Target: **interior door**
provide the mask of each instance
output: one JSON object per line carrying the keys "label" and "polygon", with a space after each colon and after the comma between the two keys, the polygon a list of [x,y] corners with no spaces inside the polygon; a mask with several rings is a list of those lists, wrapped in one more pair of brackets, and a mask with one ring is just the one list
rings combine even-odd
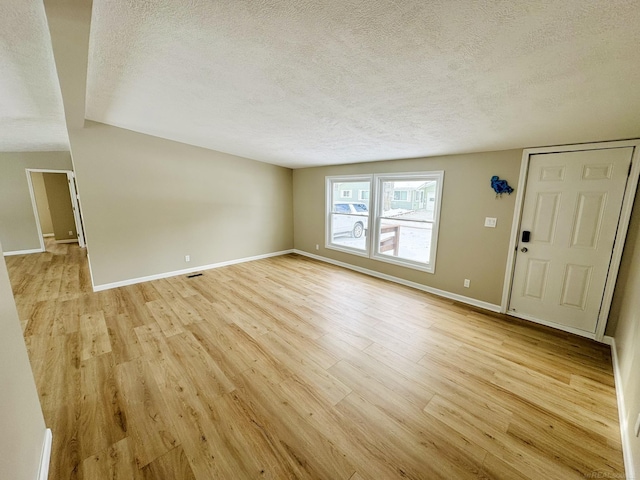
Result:
{"label": "interior door", "polygon": [[554,324],[591,333],[595,332],[621,210],[626,181],[633,151],[632,147],[531,155],[530,160],[509,308],[510,313],[531,320]]}
{"label": "interior door", "polygon": [[67,176],[69,187],[72,206],[76,228],[79,246],[82,248],[86,247],[83,225],[79,205],[79,197],[77,191],[75,180],[75,175],[71,172],[66,172]]}

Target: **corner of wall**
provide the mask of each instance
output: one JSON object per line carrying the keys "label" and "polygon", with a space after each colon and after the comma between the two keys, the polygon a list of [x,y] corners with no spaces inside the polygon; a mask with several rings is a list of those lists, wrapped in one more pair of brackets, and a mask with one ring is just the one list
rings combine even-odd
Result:
{"label": "corner of wall", "polygon": [[624,465],[626,478],[631,480],[636,478],[635,473],[633,454],[630,441],[631,439],[631,432],[626,421],[627,415],[625,400],[618,355],[615,338],[610,336],[603,337],[603,343],[610,345],[611,349],[613,367],[619,419]]}

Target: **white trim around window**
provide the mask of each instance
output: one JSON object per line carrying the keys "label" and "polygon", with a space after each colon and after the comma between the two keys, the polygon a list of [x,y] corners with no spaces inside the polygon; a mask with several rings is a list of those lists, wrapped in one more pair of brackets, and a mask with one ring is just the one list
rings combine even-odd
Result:
{"label": "white trim around window", "polygon": [[[344,252],[435,274],[436,255],[444,175],[444,171],[389,174],[341,176],[327,176],[325,188],[325,248]],[[334,185],[341,183],[352,183],[351,190],[358,189],[358,200],[346,199],[340,195]],[[395,200],[394,187],[406,193],[406,200]],[[367,190],[357,183],[364,183],[369,185],[369,199],[362,200],[362,192]],[[349,211],[340,213],[336,208],[340,204],[349,206]],[[365,227],[361,234],[360,227],[351,227],[359,223]],[[362,214],[364,208],[361,204],[366,205],[369,214]],[[411,188],[415,189],[422,195],[415,195]],[[395,201],[402,205],[392,205]],[[433,202],[427,200],[433,198]]]}
{"label": "white trim around window", "polygon": [[[369,257],[370,248],[369,227],[371,223],[371,200],[355,200],[350,197],[346,198],[338,194],[334,200],[334,185],[342,183],[368,184],[369,190],[369,199],[373,198],[373,175],[348,175],[346,176],[326,176],[325,181],[325,198],[326,202],[325,211],[325,247],[331,249],[360,256]],[[366,205],[368,213],[364,214],[360,211],[356,212],[353,207],[349,207],[353,212],[345,214],[334,212],[334,204]],[[354,185],[359,192],[367,190],[360,185]]]}
{"label": "white trim around window", "polygon": [[[435,273],[437,245],[444,175],[444,171],[421,172],[374,175],[374,189],[376,193],[374,208],[374,232],[372,236],[375,248],[371,249],[371,258],[381,261],[431,273]],[[396,200],[394,191],[384,185],[403,184],[401,191],[407,191],[404,185],[421,182],[433,189],[435,196],[435,204],[430,215],[423,215],[428,212],[430,205],[427,201],[423,210],[419,204],[413,212],[388,215],[384,213],[396,210],[392,204],[385,207],[385,201],[396,202],[404,204],[416,201],[415,197],[407,193],[406,200]],[[400,243],[400,248],[393,254],[386,254],[382,249],[387,236],[397,235],[396,241]],[[411,239],[409,234],[402,236],[400,232],[403,228],[407,231],[412,229],[414,234],[422,230],[418,236],[425,238],[417,238]],[[422,240],[428,243],[428,251],[424,253],[424,257],[416,248]],[[415,246],[409,248],[403,247],[403,242],[415,242]],[[393,225],[397,226],[397,230],[385,234],[382,229],[392,230]],[[385,190],[389,190],[389,198],[385,199]]]}

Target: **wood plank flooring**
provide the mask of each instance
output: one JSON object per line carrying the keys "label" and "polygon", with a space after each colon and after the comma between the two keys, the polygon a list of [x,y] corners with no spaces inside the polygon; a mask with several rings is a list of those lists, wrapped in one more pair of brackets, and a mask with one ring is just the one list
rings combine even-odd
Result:
{"label": "wood plank flooring", "polygon": [[620,478],[624,468],[609,347],[529,323],[481,311],[411,289],[298,256],[284,256],[207,271],[195,278],[177,277],[95,293],[91,291],[85,253],[75,245],[48,243],[47,253],[6,258],[23,329],[47,425],[54,431],[50,479],[372,479],[547,479]]}

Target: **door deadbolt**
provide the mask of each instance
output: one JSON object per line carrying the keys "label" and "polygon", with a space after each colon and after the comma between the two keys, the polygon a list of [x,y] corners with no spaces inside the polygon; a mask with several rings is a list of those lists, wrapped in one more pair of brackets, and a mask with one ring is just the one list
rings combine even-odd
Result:
{"label": "door deadbolt", "polygon": [[528,249],[526,247],[522,247],[524,248],[521,248],[521,252],[524,253],[528,252]]}

